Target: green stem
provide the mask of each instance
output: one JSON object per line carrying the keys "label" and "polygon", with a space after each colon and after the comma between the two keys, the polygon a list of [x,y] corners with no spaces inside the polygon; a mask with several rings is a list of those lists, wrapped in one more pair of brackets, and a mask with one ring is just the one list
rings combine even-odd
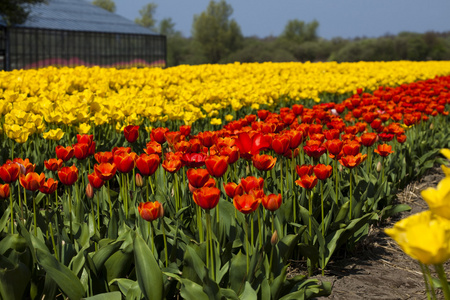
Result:
{"label": "green stem", "polygon": [[[212,279],[215,280],[214,261],[214,253],[212,237],[211,223],[211,219],[210,210],[206,210],[206,214],[207,232],[207,257],[210,256],[210,267]],[[208,250],[209,248],[209,252],[208,254]]]}
{"label": "green stem", "polygon": [[109,208],[110,216],[110,221],[109,219],[110,223],[112,219],[112,213],[113,215],[112,209],[112,205],[110,193],[110,183],[108,179],[107,185],[108,185],[107,187]]}
{"label": "green stem", "polygon": [[35,194],[33,191],[32,195],[33,193],[33,213],[34,229],[34,235],[37,236],[37,224],[36,207]]}
{"label": "green stem", "polygon": [[260,210],[262,210],[258,208],[256,212],[257,213],[258,221],[259,235],[259,239],[260,249],[264,248],[263,247],[263,239],[264,229],[261,225],[261,221]]}
{"label": "green stem", "polygon": [[440,280],[443,293],[444,293],[444,297],[446,300],[450,299],[450,291],[446,275],[445,271],[442,264],[436,264],[434,266]]}
{"label": "green stem", "polygon": [[338,204],[338,176],[337,163],[337,159],[335,159],[334,162],[335,181],[335,203]]}
{"label": "green stem", "polygon": [[10,202],[11,218],[11,234],[14,234],[14,210],[13,201],[12,192],[10,192]]}
{"label": "green stem", "polygon": [[200,244],[201,243],[203,243],[204,239],[203,227],[202,222],[202,216],[201,209],[197,204],[197,223],[199,231]]}
{"label": "green stem", "polygon": [[69,192],[68,198],[69,206],[69,217],[70,235],[71,241],[73,241],[72,218],[72,206],[71,191],[72,187],[71,186],[68,188]]}
{"label": "green stem", "polygon": [[100,197],[98,191],[97,193],[97,229],[100,234]]}
{"label": "green stem", "polygon": [[352,188],[352,170],[350,167],[349,172],[350,170],[349,176],[350,174],[350,196],[349,194],[350,200],[349,215],[349,219],[352,220],[352,191],[353,193]]}
{"label": "green stem", "polygon": [[282,171],[283,167],[283,161],[282,159],[278,160],[280,161],[280,178],[279,182],[280,186],[280,190],[282,197],[284,197],[283,192],[283,169]]}
{"label": "green stem", "polygon": [[151,222],[149,222],[149,228],[151,240],[152,246],[152,254],[155,255],[155,251],[154,247],[155,249],[154,236],[154,230],[153,223]]}
{"label": "green stem", "polygon": [[309,209],[309,235],[311,239],[312,237],[312,220],[311,222],[312,216],[312,203],[313,195],[313,191],[311,191],[308,203]]}
{"label": "green stem", "polygon": [[165,228],[164,220],[165,219],[161,218],[161,225],[163,234],[163,238],[165,251],[165,263],[166,269],[168,266],[168,254],[167,241],[166,237]]}
{"label": "green stem", "polygon": [[59,261],[58,255],[58,251],[57,250],[55,241],[54,236],[52,225],[51,221],[49,224],[49,228],[52,242],[53,250],[54,250],[55,258]]}
{"label": "green stem", "polygon": [[246,260],[247,266],[246,271],[247,277],[249,273],[249,264],[250,266],[249,259],[249,248],[248,231],[247,216],[244,216],[244,224],[245,230],[246,248]]}

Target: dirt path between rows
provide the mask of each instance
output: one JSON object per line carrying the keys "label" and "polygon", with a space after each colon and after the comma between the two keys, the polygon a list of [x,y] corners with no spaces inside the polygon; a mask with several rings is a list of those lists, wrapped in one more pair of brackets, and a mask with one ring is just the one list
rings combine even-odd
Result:
{"label": "dirt path between rows", "polygon": [[[367,238],[358,248],[355,253],[350,254],[346,258],[343,253],[340,257],[336,257],[328,264],[325,276],[314,276],[320,280],[331,282],[333,291],[329,297],[321,297],[317,299],[427,299],[423,277],[418,263],[404,253],[396,243],[383,232],[384,228],[392,227],[395,222],[405,217],[428,209],[419,192],[429,187],[435,187],[444,176],[440,167],[434,167],[422,178],[409,184],[406,188],[397,194],[397,201],[409,205],[412,209],[389,219],[379,226],[372,227]],[[450,265],[448,262],[445,267],[448,275],[450,271]],[[437,299],[443,299],[442,293],[437,291]]]}

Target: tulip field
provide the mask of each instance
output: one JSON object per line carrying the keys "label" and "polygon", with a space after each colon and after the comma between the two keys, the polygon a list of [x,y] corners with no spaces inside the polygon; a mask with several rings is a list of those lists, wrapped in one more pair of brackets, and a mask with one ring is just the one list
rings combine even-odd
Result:
{"label": "tulip field", "polygon": [[[276,63],[182,66],[165,69],[151,68],[121,70],[95,67],[53,68],[0,72],[0,200],[0,299],[197,299],[308,299],[331,294],[331,284],[310,276],[327,273],[327,266],[336,254],[346,250],[348,256],[368,234],[370,226],[377,226],[389,217],[411,208],[395,202],[395,193],[438,163],[442,164],[447,176],[437,188],[424,191],[423,196],[431,208],[425,214],[401,221],[386,231],[406,253],[421,264],[429,298],[433,298],[434,284],[450,299],[450,291],[441,265],[450,258],[449,184],[450,134],[450,62],[400,62],[319,63]],[[304,262],[302,275],[290,276],[288,268],[292,260]],[[440,278],[433,280],[427,269],[433,264]]]}

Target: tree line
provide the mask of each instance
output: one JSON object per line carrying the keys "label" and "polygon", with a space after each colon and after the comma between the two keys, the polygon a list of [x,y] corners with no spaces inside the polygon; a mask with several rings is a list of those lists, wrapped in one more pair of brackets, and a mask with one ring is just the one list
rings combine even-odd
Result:
{"label": "tree line", "polygon": [[[252,37],[244,37],[238,24],[231,16],[233,12],[233,7],[224,0],[211,0],[204,12],[193,17],[192,32],[192,37],[184,37],[180,31],[175,30],[175,23],[170,17],[157,21],[154,17],[158,5],[149,2],[139,11],[140,17],[135,19],[135,23],[167,37],[167,67],[185,64],[228,63],[239,62],[282,62],[295,61],[302,62],[333,61],[342,62],[408,60],[418,61],[429,60],[450,60],[450,32],[427,32],[423,34],[410,32],[402,32],[396,35],[387,35],[376,38],[356,38],[352,39],[334,38],[329,40],[318,37],[317,32],[319,24],[316,20],[308,23],[297,19],[288,21],[282,33],[277,37],[272,36],[264,38]],[[0,6],[0,15],[9,24],[24,22],[31,8],[30,4],[44,2],[48,0],[2,0]],[[116,8],[114,0],[93,0],[92,3],[111,12],[115,12]]]}

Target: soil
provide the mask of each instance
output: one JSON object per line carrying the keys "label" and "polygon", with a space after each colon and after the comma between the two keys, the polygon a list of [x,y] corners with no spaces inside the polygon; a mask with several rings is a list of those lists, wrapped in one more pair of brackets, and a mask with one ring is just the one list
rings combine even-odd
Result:
{"label": "soil", "polygon": [[[368,236],[359,246],[354,253],[348,254],[343,253],[334,258],[327,266],[325,276],[317,275],[313,277],[324,281],[331,282],[332,286],[331,296],[316,298],[320,299],[427,299],[423,277],[419,264],[403,252],[393,239],[384,233],[384,229],[392,227],[395,222],[408,216],[428,209],[427,205],[422,198],[420,192],[429,187],[435,187],[444,176],[440,167],[436,166],[430,170],[420,179],[411,183],[403,190],[397,194],[397,203],[404,203],[410,206],[411,210],[397,215],[370,229]],[[295,268],[300,273],[298,264],[293,263],[291,272],[295,273]],[[441,291],[437,289],[436,293],[438,299],[444,299]],[[450,265],[448,262],[444,267],[449,275]]]}

